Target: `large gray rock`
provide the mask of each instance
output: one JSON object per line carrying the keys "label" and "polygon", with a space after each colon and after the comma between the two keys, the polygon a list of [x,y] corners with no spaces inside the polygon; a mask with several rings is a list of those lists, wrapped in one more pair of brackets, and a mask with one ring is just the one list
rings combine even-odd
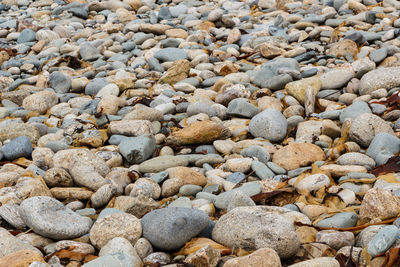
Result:
{"label": "large gray rock", "polygon": [[32,30],[28,28],[23,30],[22,30],[19,36],[18,35],[17,43],[23,43],[36,41],[36,33]]}
{"label": "large gray rock", "polygon": [[19,136],[3,146],[1,150],[5,159],[12,161],[13,160],[22,157],[26,157],[26,158],[30,157],[33,150],[32,144],[28,137],[26,136]]}
{"label": "large gray rock", "polygon": [[141,221],[143,226],[143,237],[150,241],[153,246],[163,250],[174,250],[181,247],[192,238],[200,233],[208,224],[208,217],[205,212],[195,209],[176,207],[170,207],[161,209],[154,210],[144,216]]}
{"label": "large gray rock", "polygon": [[260,109],[251,104],[248,99],[240,98],[236,98],[238,99],[235,99],[230,102],[226,111],[227,115],[247,118],[251,118],[255,115],[260,112]]}
{"label": "large gray rock", "polygon": [[83,42],[80,46],[79,52],[82,59],[88,61],[93,61],[97,59],[102,56],[101,55],[99,49],[95,47],[91,44],[88,42]]}
{"label": "large gray rock", "polygon": [[85,88],[85,94],[88,95],[95,95],[104,87],[109,83],[106,79],[102,78],[95,78],[88,83]]}
{"label": "large gray rock", "polygon": [[279,90],[284,88],[286,84],[293,81],[292,77],[288,74],[280,74],[279,71],[281,69],[288,69],[296,71],[299,71],[299,66],[298,62],[294,59],[290,58],[278,58],[280,59],[273,60],[263,64],[261,69],[254,77],[254,84],[260,87],[268,88],[272,90]]}
{"label": "large gray rock", "polygon": [[58,240],[65,239],[72,239],[88,233],[92,225],[92,221],[90,218],[81,216],[65,206],[60,202],[54,198],[43,196],[35,196],[37,197],[32,197],[25,200],[21,203],[19,212],[22,219],[34,232],[42,236]]}
{"label": "large gray rock", "polygon": [[127,138],[122,141],[119,145],[119,149],[122,156],[126,159],[128,163],[133,164],[137,164],[141,163],[151,157],[156,148],[156,141],[153,135],[144,135],[143,136]]}
{"label": "large gray rock", "polygon": [[360,115],[353,119],[349,132],[349,136],[350,140],[357,142],[360,146],[368,147],[371,142],[376,134],[384,132],[390,134],[395,135],[394,131],[388,123],[377,115],[366,113]]}
{"label": "large gray rock", "polygon": [[389,158],[393,156],[400,151],[400,139],[395,136],[391,134],[385,133],[378,133],[374,138],[370,144],[366,154],[375,160],[375,161],[378,166],[386,163]]}
{"label": "large gray rock", "polygon": [[400,67],[389,67],[387,68],[379,68],[371,71],[367,73],[361,78],[359,87],[359,91],[360,95],[364,95],[369,94],[374,91],[381,88],[385,88],[389,90],[395,87],[400,87],[400,79],[398,78],[400,75]]}
{"label": "large gray rock", "polygon": [[66,93],[70,90],[71,86],[71,77],[64,73],[59,71],[54,71],[56,72],[52,72],[49,77],[49,86],[55,90],[57,94],[58,93]]}
{"label": "large gray rock", "polygon": [[215,226],[212,233],[212,239],[228,247],[242,248],[246,250],[254,250],[267,247],[275,250],[281,258],[287,258],[295,255],[300,248],[300,241],[296,233],[293,220],[283,215],[272,212],[267,207],[261,206],[253,207],[239,207],[232,210],[220,217]]}
{"label": "large gray rock", "polygon": [[339,119],[342,124],[347,118],[353,119],[357,117],[362,114],[371,114],[372,112],[367,103],[365,102],[360,101],[356,101],[351,105],[341,111]]}
{"label": "large gray rock", "polygon": [[159,60],[164,62],[165,61],[174,61],[182,59],[187,59],[187,54],[185,50],[178,48],[165,48],[158,51],[154,54],[154,57]]}
{"label": "large gray rock", "polygon": [[249,130],[251,134],[255,137],[261,137],[269,140],[273,142],[279,142],[283,140],[286,135],[287,131],[287,122],[286,118],[282,114],[282,113],[275,109],[271,108],[263,111],[252,118],[249,124]]}
{"label": "large gray rock", "polygon": [[259,183],[255,182],[249,182],[244,184],[240,187],[232,189],[233,190],[227,191],[222,193],[217,196],[214,205],[219,209],[227,209],[228,206],[231,200],[234,193],[234,192],[239,191],[243,192],[245,194],[250,197],[258,194],[261,193],[262,187]]}

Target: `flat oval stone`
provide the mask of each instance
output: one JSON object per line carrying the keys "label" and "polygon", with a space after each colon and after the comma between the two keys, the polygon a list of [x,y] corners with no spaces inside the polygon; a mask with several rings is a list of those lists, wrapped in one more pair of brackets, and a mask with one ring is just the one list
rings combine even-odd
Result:
{"label": "flat oval stone", "polygon": [[379,254],[386,252],[393,244],[397,238],[399,234],[399,228],[393,225],[388,225],[381,229],[373,238],[368,244],[367,248],[367,252],[373,257],[374,257]]}
{"label": "flat oval stone", "polygon": [[187,166],[189,163],[187,159],[175,156],[159,156],[145,161],[139,165],[139,171],[145,173],[151,173],[160,172],[172,167],[183,166]]}
{"label": "flat oval stone", "polygon": [[315,225],[319,227],[342,228],[346,228],[355,226],[358,218],[356,213],[350,212],[345,212],[343,213],[339,213],[329,218],[322,220]]}
{"label": "flat oval stone", "polygon": [[170,207],[162,209],[154,210],[145,215],[141,220],[143,228],[143,237],[149,240],[154,247],[165,250],[174,250],[181,247],[193,237],[199,234],[208,224],[208,218],[207,214],[200,210],[180,207]]}
{"label": "flat oval stone", "polygon": [[50,197],[44,196],[35,196],[37,197],[32,197],[25,200],[21,203],[19,212],[22,219],[34,232],[43,236],[46,237],[58,240],[65,239],[72,239],[88,233],[92,224],[92,220],[89,218],[80,216],[77,213],[66,207],[59,201]]}

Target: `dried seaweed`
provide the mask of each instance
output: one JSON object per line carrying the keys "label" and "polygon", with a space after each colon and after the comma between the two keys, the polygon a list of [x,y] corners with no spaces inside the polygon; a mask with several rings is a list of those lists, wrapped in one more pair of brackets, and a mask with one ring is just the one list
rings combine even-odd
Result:
{"label": "dried seaweed", "polygon": [[370,171],[370,173],[374,174],[376,176],[387,174],[389,173],[400,172],[400,156],[396,156],[398,157],[392,157],[386,162],[388,163],[379,166]]}
{"label": "dried seaweed", "polygon": [[352,256],[353,252],[353,246],[351,246],[349,256],[347,256],[341,253],[337,254],[335,258],[339,263],[340,265],[340,267],[357,267],[361,265],[356,261],[354,261]]}
{"label": "dried seaweed", "polygon": [[99,257],[93,255],[74,251],[72,250],[76,247],[74,246],[70,246],[65,249],[62,249],[46,256],[43,258],[47,261],[54,256],[56,256],[61,260],[73,261],[77,261],[82,263],[86,263]]}
{"label": "dried seaweed", "polygon": [[385,260],[381,266],[382,267],[393,267],[400,266],[400,247],[394,247],[390,249],[385,253]]}

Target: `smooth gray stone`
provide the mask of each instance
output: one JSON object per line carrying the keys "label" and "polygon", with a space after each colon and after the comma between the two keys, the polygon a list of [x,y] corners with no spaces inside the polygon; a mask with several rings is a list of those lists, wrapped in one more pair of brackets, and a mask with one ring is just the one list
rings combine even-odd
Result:
{"label": "smooth gray stone", "polygon": [[263,111],[252,118],[249,124],[249,132],[255,137],[261,137],[269,140],[272,142],[281,142],[286,135],[287,131],[287,122],[286,118],[282,114],[282,113],[275,109],[270,108]]}
{"label": "smooth gray stone", "polygon": [[303,117],[298,115],[293,115],[295,116],[292,116],[288,118],[287,117],[288,128],[290,128],[297,127],[297,126],[299,123],[304,121],[304,118]]}
{"label": "smooth gray stone", "polygon": [[272,162],[267,162],[266,164],[268,168],[272,170],[274,173],[279,175],[280,174],[285,174],[288,172],[285,169],[276,164]]}
{"label": "smooth gray stone", "polygon": [[174,17],[176,18],[187,13],[188,8],[187,7],[185,4],[180,4],[178,5],[169,7],[170,14]]}
{"label": "smooth gray stone", "polygon": [[164,48],[164,49],[157,51],[154,55],[155,58],[159,60],[164,62],[167,61],[174,61],[182,59],[187,59],[187,54],[185,50],[178,48]]}
{"label": "smooth gray stone", "polygon": [[156,182],[156,183],[160,183],[164,181],[164,180],[168,178],[169,175],[167,171],[161,171],[163,172],[159,172],[151,176],[150,178]]}
{"label": "smooth gray stone", "polygon": [[320,118],[323,119],[328,119],[335,120],[339,119],[340,116],[342,112],[342,110],[328,110],[330,111],[325,111],[315,115],[315,116]]}
{"label": "smooth gray stone", "polygon": [[80,47],[79,52],[82,59],[86,61],[94,61],[101,57],[101,55],[99,49],[95,47],[90,43],[89,42],[85,42],[80,45]]}
{"label": "smooth gray stone", "polygon": [[26,158],[30,157],[33,150],[32,144],[30,140],[27,136],[20,136],[18,137],[13,139],[8,143],[1,148],[2,153],[5,159],[11,161],[21,157],[25,157]]}
{"label": "smooth gray stone", "polygon": [[196,199],[205,199],[212,203],[215,203],[217,196],[211,193],[203,192],[198,192],[196,195]]}
{"label": "smooth gray stone", "polygon": [[194,102],[196,103],[189,104],[186,111],[187,115],[190,116],[196,115],[200,113],[204,113],[211,117],[217,116],[217,113],[215,109],[209,105],[205,103],[199,102]]}
{"label": "smooth gray stone", "polygon": [[138,262],[134,260],[133,261],[132,256],[128,255],[123,252],[118,252],[111,254],[107,254],[103,256],[97,258],[81,266],[84,267],[109,267],[113,266],[124,267],[139,267],[141,266],[135,263]]}
{"label": "smooth gray stone", "polygon": [[85,90],[85,94],[94,96],[95,95],[104,87],[109,83],[106,79],[102,78],[95,78],[92,80],[86,85]]}
{"label": "smooth gray stone", "polygon": [[260,112],[260,109],[251,104],[248,99],[242,98],[236,98],[229,103],[226,113],[231,116],[235,116],[247,118],[251,118]]}
{"label": "smooth gray stone", "polygon": [[289,58],[281,58],[279,59],[273,60],[263,64],[260,71],[255,74],[254,79],[254,84],[260,87],[266,87],[272,90],[278,90],[282,89],[288,83],[292,81],[292,77],[287,74],[278,74],[278,70],[283,68],[286,69],[291,69],[299,71],[299,63],[295,59]]}
{"label": "smooth gray stone", "polygon": [[246,175],[244,173],[240,172],[235,172],[231,174],[226,178],[226,182],[227,181],[237,184],[245,180],[246,179]]}
{"label": "smooth gray stone", "polygon": [[373,257],[374,257],[379,254],[386,252],[394,243],[398,237],[399,233],[399,228],[393,225],[389,225],[379,230],[379,231],[368,244],[367,247],[367,252]]}
{"label": "smooth gray stone", "polygon": [[188,208],[192,208],[192,204],[190,199],[187,197],[179,197],[179,198],[169,204],[168,207],[175,207]]}
{"label": "smooth gray stone", "polygon": [[258,159],[261,162],[265,164],[267,164],[270,160],[270,155],[268,151],[263,147],[259,146],[249,146],[241,151],[240,154],[244,157],[249,157],[253,158],[254,157]]}
{"label": "smooth gray stone", "polygon": [[385,59],[387,57],[388,53],[387,48],[382,48],[375,50],[371,52],[369,56],[371,60],[375,62],[375,63],[379,63]]}
{"label": "smooth gray stone", "polygon": [[69,145],[63,141],[48,141],[44,146],[49,148],[55,153],[61,150],[69,149]]}
{"label": "smooth gray stone", "polygon": [[237,191],[241,191],[246,194],[250,197],[259,194],[261,191],[261,186],[259,183],[249,182],[251,183],[246,183],[241,186],[241,187],[233,189],[229,191],[219,194],[216,199],[214,205],[219,209],[225,209],[228,207],[230,199],[231,199],[233,192]]}
{"label": "smooth gray stone", "polygon": [[74,16],[79,18],[84,19],[86,20],[88,17],[88,13],[87,9],[83,8],[80,8],[76,7],[74,8],[70,8],[66,11],[72,14]]}
{"label": "smooth gray stone", "polygon": [[164,72],[165,70],[164,68],[159,62],[156,58],[152,57],[148,59],[149,70],[152,70],[160,72]]}
{"label": "smooth gray stone", "polygon": [[205,186],[203,190],[201,191],[204,192],[209,193],[217,195],[220,191],[221,190],[221,186],[218,184],[213,184]]}
{"label": "smooth gray stone", "polygon": [[194,196],[199,192],[201,192],[203,188],[201,186],[188,184],[187,185],[183,185],[179,190],[179,194],[181,194],[183,196]]}
{"label": "smooth gray stone", "polygon": [[36,33],[32,30],[27,28],[27,29],[22,30],[17,40],[17,43],[22,44],[20,43],[24,43],[36,41]]}
{"label": "smooth gray stone", "polygon": [[102,210],[99,214],[97,218],[98,219],[100,219],[106,216],[117,213],[123,213],[125,212],[115,208],[106,208]]}
{"label": "smooth gray stone", "polygon": [[342,111],[339,118],[341,123],[343,123],[346,119],[350,118],[353,119],[357,117],[361,114],[362,114],[366,113],[371,114],[372,112],[367,103],[362,101],[357,101],[355,102],[346,108],[342,110]]}
{"label": "smooth gray stone", "polygon": [[87,217],[96,215],[96,210],[93,208],[83,208],[85,209],[81,209],[74,211],[78,214],[82,216],[87,216]]}
{"label": "smooth gray stone", "polygon": [[168,47],[176,48],[180,45],[181,41],[175,38],[168,38],[166,39],[160,41],[162,42],[160,42],[163,48],[170,48]]}
{"label": "smooth gray stone", "polygon": [[124,139],[120,142],[118,146],[120,152],[126,161],[131,164],[139,164],[148,159],[152,156],[156,148],[156,141],[153,135],[142,135],[144,136],[133,137]]}
{"label": "smooth gray stone", "polygon": [[268,168],[265,164],[259,161],[255,160],[251,162],[251,168],[260,179],[272,179],[275,175],[275,173]]}
{"label": "smooth gray stone", "polygon": [[159,249],[166,250],[174,250],[180,248],[188,241],[200,233],[203,229],[207,227],[209,218],[205,212],[195,209],[172,207],[168,207],[166,208],[154,210],[146,214],[141,220],[143,231],[143,237],[150,241],[153,246]]}
{"label": "smooth gray stone", "polygon": [[71,77],[62,72],[58,71],[54,71],[56,72],[52,72],[49,77],[49,86],[54,89],[56,93],[66,93],[70,90],[71,86]]}
{"label": "smooth gray stone", "polygon": [[292,210],[298,212],[300,211],[297,205],[293,204],[288,204],[281,207]]}
{"label": "smooth gray stone", "polygon": [[344,228],[346,228],[355,226],[357,223],[358,218],[356,213],[351,212],[346,212],[342,213],[339,213],[329,218],[319,221],[316,225],[316,226],[321,227]]}
{"label": "smooth gray stone", "polygon": [[393,156],[400,151],[400,139],[395,136],[391,134],[381,132],[376,135],[371,142],[366,153],[369,156],[374,159],[377,165],[378,166],[386,163],[389,158]]}
{"label": "smooth gray stone", "polygon": [[302,167],[300,168],[299,168],[289,171],[288,174],[289,177],[295,177],[299,175],[305,171],[310,170],[311,170],[311,167]]}

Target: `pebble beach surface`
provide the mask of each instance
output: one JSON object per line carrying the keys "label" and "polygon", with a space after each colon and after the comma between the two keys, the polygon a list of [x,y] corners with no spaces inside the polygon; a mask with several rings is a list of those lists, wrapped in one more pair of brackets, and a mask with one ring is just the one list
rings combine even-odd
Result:
{"label": "pebble beach surface", "polygon": [[1,0],[0,6],[0,266],[14,267],[185,266],[208,267],[289,267],[394,266],[399,249],[400,179],[399,155],[400,103],[400,2],[393,0],[241,0],[200,1],[194,0]]}

